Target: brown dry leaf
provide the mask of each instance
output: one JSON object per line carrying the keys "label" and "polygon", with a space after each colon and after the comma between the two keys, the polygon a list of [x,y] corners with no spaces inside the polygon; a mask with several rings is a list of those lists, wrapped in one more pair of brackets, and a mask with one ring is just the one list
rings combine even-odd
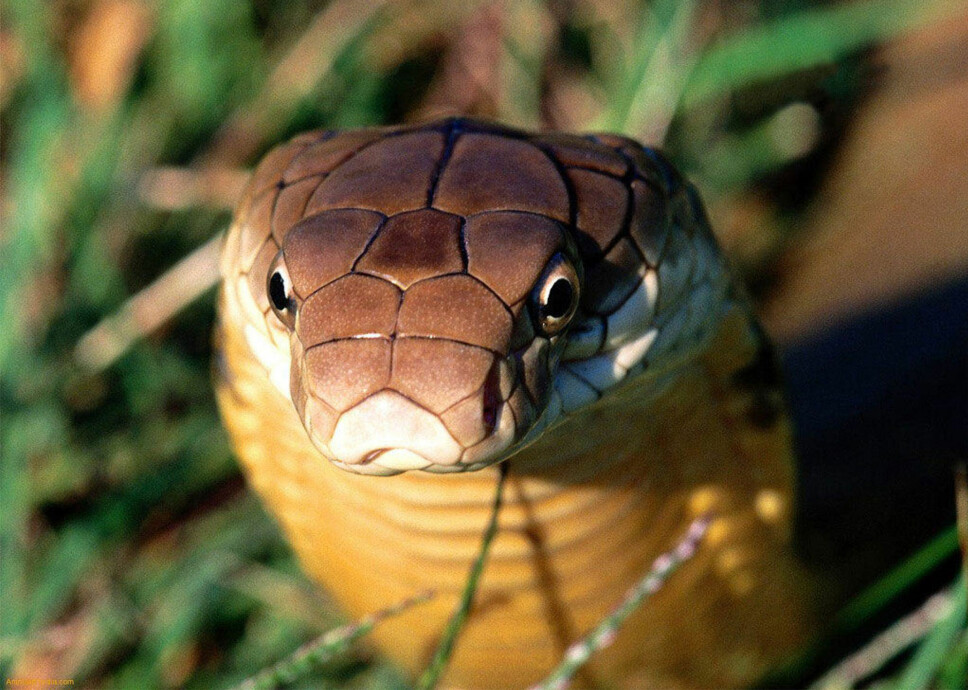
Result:
{"label": "brown dry leaf", "polygon": [[133,76],[138,58],[151,33],[152,26],[150,9],[141,0],[103,0],[93,5],[80,25],[70,45],[69,58],[70,75],[77,101],[85,108],[98,113],[109,109],[121,100]]}
{"label": "brown dry leaf", "polygon": [[968,130],[963,125],[968,106],[968,12],[935,22],[882,49],[879,58],[884,70],[880,88],[859,114],[835,167],[803,232],[806,239],[790,259],[784,283],[764,309],[768,330],[783,341],[823,327],[863,309],[882,304],[968,271]]}

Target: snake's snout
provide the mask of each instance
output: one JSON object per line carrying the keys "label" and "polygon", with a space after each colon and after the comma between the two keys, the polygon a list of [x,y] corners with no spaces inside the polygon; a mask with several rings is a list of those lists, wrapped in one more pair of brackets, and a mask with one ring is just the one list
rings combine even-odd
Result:
{"label": "snake's snout", "polygon": [[388,339],[359,337],[311,348],[293,361],[306,363],[292,369],[292,395],[311,439],[323,454],[344,469],[367,474],[385,474],[416,469],[443,472],[465,470],[495,461],[527,430],[519,426],[533,419],[515,380],[516,359],[445,339],[398,337]]}

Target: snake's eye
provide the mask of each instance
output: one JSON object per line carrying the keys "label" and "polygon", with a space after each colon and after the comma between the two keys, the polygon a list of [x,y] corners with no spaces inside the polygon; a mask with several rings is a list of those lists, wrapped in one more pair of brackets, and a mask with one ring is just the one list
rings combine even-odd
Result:
{"label": "snake's eye", "polygon": [[579,280],[575,269],[571,263],[564,255],[559,253],[552,258],[535,287],[532,297],[535,308],[537,326],[545,336],[550,337],[558,334],[566,327],[574,315],[579,302]]}
{"label": "snake's eye", "polygon": [[288,308],[289,302],[284,278],[280,272],[276,271],[271,276],[269,282],[269,295],[275,309],[282,311]]}
{"label": "snake's eye", "polygon": [[269,302],[276,316],[286,325],[290,328],[294,327],[296,306],[290,279],[282,258],[281,251],[270,268],[266,286]]}

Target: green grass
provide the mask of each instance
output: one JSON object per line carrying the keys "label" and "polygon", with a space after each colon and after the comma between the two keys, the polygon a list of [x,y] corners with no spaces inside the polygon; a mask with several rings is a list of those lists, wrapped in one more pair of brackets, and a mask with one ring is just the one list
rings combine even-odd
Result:
{"label": "green grass", "polygon": [[[0,663],[3,675],[73,678],[80,687],[227,687],[270,667],[341,620],[301,573],[276,527],[244,486],[215,412],[209,376],[214,307],[211,290],[103,372],[88,373],[75,362],[74,347],[81,336],[186,254],[226,227],[229,209],[191,202],[172,211],[143,196],[144,175],[162,166],[243,170],[278,140],[309,127],[366,125],[415,116],[444,71],[439,69],[469,12],[444,1],[421,5],[416,25],[399,4],[376,9],[344,0],[340,14],[325,2],[159,2],[151,4],[147,35],[113,97],[96,106],[80,100],[76,72],[85,60],[74,51],[87,6],[14,0],[5,3],[0,145],[3,200],[0,240],[0,409],[0,552]],[[528,127],[550,121],[666,138],[667,147],[715,203],[741,198],[792,163],[797,124],[776,125],[775,115],[802,97],[796,83],[809,77],[848,114],[858,94],[848,86],[864,79],[863,47],[924,19],[911,0],[864,0],[844,8],[819,9],[792,2],[767,2],[745,22],[727,26],[710,42],[698,43],[692,29],[705,4],[659,0],[646,9],[630,1],[618,15],[628,21],[608,23],[583,1],[571,12],[552,12],[546,2],[518,3],[501,45],[498,80],[474,108]],[[955,687],[968,662],[963,617],[939,622],[908,662],[890,671],[900,687]],[[316,667],[294,686],[402,687],[399,675],[362,646]],[[769,92],[752,111],[736,106],[752,88]],[[887,600],[910,585],[891,580],[879,590]],[[936,557],[938,545],[915,558],[922,566]]]}

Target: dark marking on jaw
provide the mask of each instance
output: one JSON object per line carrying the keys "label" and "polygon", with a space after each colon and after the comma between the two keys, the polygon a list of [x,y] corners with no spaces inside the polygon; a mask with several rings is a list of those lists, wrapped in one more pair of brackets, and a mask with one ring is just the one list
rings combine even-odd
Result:
{"label": "dark marking on jaw", "polygon": [[745,413],[748,421],[757,429],[768,430],[775,427],[782,415],[782,381],[774,350],[762,335],[759,348],[753,360],[734,374],[732,382],[737,389],[748,394],[750,399]]}
{"label": "dark marking on jaw", "polygon": [[494,361],[483,385],[482,398],[482,419],[485,431],[485,439],[493,434],[497,421],[497,412],[503,403],[500,393],[500,358],[495,357]]}

